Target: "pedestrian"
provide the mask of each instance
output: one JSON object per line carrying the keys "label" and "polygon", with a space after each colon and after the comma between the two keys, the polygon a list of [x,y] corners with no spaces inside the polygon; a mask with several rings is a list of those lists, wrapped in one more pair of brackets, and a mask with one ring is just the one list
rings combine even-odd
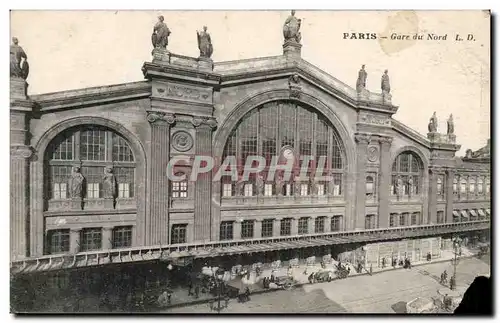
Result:
{"label": "pedestrian", "polygon": [[371,263],[370,266],[370,271],[369,269],[370,274],[371,276],[373,272],[373,268]]}
{"label": "pedestrian", "polygon": [[382,268],[385,268],[386,264],[386,258],[384,258],[386,257],[382,258]]}
{"label": "pedestrian", "polygon": [[224,298],[225,304],[225,308],[229,307],[228,306],[229,301],[230,299],[228,294],[225,294]]}
{"label": "pedestrian", "polygon": [[450,279],[450,289],[452,290],[454,289],[456,285],[455,276],[452,276]]}
{"label": "pedestrian", "polygon": [[171,300],[172,292],[169,288],[167,291],[167,304],[170,305],[171,305]]}
{"label": "pedestrian", "polygon": [[198,283],[195,287],[195,298],[199,298],[199,294],[200,290]]}
{"label": "pedestrian", "polygon": [[274,273],[271,273],[270,280],[270,281],[274,283],[275,279]]}
{"label": "pedestrian", "polygon": [[192,296],[193,295],[192,291],[193,283],[192,285],[192,280],[190,279],[188,283],[188,296]]}

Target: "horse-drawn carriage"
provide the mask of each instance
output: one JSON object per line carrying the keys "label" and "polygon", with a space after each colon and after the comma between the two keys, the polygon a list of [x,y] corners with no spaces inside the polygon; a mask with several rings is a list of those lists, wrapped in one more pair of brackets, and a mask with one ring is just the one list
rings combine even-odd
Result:
{"label": "horse-drawn carriage", "polygon": [[328,271],[324,270],[326,271],[320,271],[314,274],[314,280],[317,282],[326,282],[324,281],[331,282],[334,278],[335,280],[335,276],[333,272],[332,271]]}
{"label": "horse-drawn carriage", "polygon": [[349,274],[349,270],[344,267],[341,263],[340,263],[336,265],[336,273],[335,271],[336,276],[340,279],[346,278]]}
{"label": "horse-drawn carriage", "polygon": [[478,256],[480,257],[489,253],[490,248],[489,244],[482,243],[478,245],[479,249]]}

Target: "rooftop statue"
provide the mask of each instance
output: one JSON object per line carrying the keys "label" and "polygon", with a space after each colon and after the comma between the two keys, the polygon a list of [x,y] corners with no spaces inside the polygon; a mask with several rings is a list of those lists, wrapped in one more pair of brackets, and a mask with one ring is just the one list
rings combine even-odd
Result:
{"label": "rooftop statue", "polygon": [[366,88],[366,85],[367,73],[365,69],[365,65],[363,64],[358,74],[358,78],[356,84],[356,89],[358,93],[362,92],[362,90]]}
{"label": "rooftop statue", "polygon": [[207,31],[207,26],[203,26],[203,31],[197,31],[197,35],[198,47],[200,51],[200,57],[209,58],[210,58],[213,52],[213,48],[210,35]]}
{"label": "rooftop statue", "polygon": [[300,43],[301,39],[300,26],[301,28],[301,19],[296,18],[295,15],[295,10],[292,10],[290,15],[286,20],[283,27],[283,33],[285,41],[285,42],[290,41],[298,43]]}
{"label": "rooftop statue", "polygon": [[166,48],[168,44],[168,38],[171,33],[171,32],[164,21],[164,17],[159,15],[158,20],[153,29],[152,39],[152,43],[154,48],[165,49],[167,49]]}
{"label": "rooftop statue", "polygon": [[429,121],[428,127],[428,131],[431,133],[433,133],[437,132],[437,124],[438,122],[437,118],[436,113],[435,111]]}
{"label": "rooftop statue", "polygon": [[447,134],[454,134],[454,125],[453,116],[451,113],[450,116],[447,122]]}
{"label": "rooftop statue", "polygon": [[27,56],[22,47],[18,45],[18,39],[15,37],[12,38],[12,43],[10,47],[10,76],[13,77],[21,78],[25,80],[28,76],[29,72],[29,65],[27,61]]}
{"label": "rooftop statue", "polygon": [[390,80],[388,74],[388,70],[385,70],[384,73],[381,78],[381,89],[383,93],[390,93],[391,88],[390,87]]}

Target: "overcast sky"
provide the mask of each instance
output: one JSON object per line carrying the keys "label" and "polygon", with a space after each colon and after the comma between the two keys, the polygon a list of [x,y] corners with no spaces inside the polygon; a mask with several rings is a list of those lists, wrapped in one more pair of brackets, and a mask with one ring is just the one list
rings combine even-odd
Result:
{"label": "overcast sky", "polygon": [[[468,148],[475,150],[483,147],[490,136],[490,37],[489,17],[481,11],[467,12],[408,12],[298,11],[296,16],[302,19],[302,57],[342,81],[354,87],[360,65],[365,63],[368,74],[367,87],[369,91],[380,92],[380,77],[385,69],[389,70],[394,104],[399,105],[399,110],[394,117],[422,134],[426,134],[428,121],[433,112],[437,112],[440,132],[446,132],[446,120],[451,112],[454,117],[457,142],[462,144],[461,155]],[[224,61],[278,55],[282,53],[282,24],[290,12],[284,11],[93,11],[14,11],[11,15],[11,36],[17,36],[30,61],[29,92],[35,94],[143,80],[141,68],[144,61],[150,61],[152,28],[161,12],[165,17],[165,21],[171,30],[168,49],[174,53],[196,57],[200,54],[197,48],[196,31],[207,25],[214,47],[213,61]],[[448,34],[446,41],[409,41],[343,40],[343,32],[364,32],[390,35],[394,30],[404,34]],[[474,34],[475,41],[454,42],[457,33],[465,38],[467,34]]]}

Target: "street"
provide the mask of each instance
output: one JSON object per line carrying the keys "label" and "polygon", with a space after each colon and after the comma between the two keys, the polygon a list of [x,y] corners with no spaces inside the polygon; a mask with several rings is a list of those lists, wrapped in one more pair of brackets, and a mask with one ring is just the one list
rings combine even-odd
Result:
{"label": "street", "polygon": [[[244,303],[239,303],[235,300],[231,300],[227,308],[222,310],[221,313],[343,313],[396,313],[401,305],[418,297],[438,297],[437,291],[443,287],[439,282],[439,276],[446,269],[450,277],[453,273],[453,264],[449,261],[414,267],[410,269],[401,269],[393,271],[382,272],[372,276],[366,275],[330,282],[307,285],[287,291],[270,292],[251,296],[251,301]],[[468,287],[477,275],[490,274],[489,254],[482,259],[472,258],[461,258],[457,268],[457,287]],[[163,311],[163,313],[204,313],[211,312],[207,303],[190,306],[174,308]]]}

